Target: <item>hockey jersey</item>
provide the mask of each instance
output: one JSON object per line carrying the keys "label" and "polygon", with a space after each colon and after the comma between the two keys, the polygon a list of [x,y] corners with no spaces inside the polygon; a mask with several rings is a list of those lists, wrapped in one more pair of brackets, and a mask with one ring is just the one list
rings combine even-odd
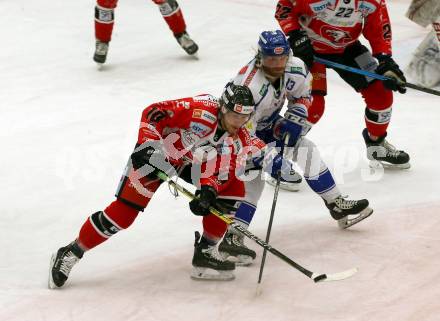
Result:
{"label": "hockey jersey", "polygon": [[274,86],[266,77],[262,69],[258,67],[258,63],[256,58],[243,67],[232,81],[237,85],[245,85],[249,87],[253,95],[255,103],[255,111],[253,116],[246,126],[253,134],[257,132],[270,128],[277,119],[281,117],[280,112],[287,99],[288,103],[287,108],[292,109],[299,106],[305,107],[307,109],[311,102],[310,100],[312,75],[305,66],[303,61],[290,53],[284,74]]}
{"label": "hockey jersey", "polygon": [[194,97],[165,101],[152,104],[143,110],[138,137],[138,144],[142,144],[150,140],[160,141],[169,162],[175,166],[191,165],[199,164],[203,173],[209,171],[212,175],[202,175],[200,184],[213,186],[218,191],[223,188],[232,177],[236,177],[236,172],[244,172],[250,154],[257,155],[263,151],[266,145],[259,139],[251,134],[246,128],[240,128],[237,134],[233,136],[218,128],[219,105],[217,99],[210,95],[200,95]]}
{"label": "hockey jersey", "polygon": [[306,30],[316,53],[327,54],[342,53],[346,47],[358,40],[362,33],[369,42],[372,49],[373,55],[380,54],[391,54],[391,27],[385,0],[279,0],[275,16],[285,34],[293,30],[302,29]]}

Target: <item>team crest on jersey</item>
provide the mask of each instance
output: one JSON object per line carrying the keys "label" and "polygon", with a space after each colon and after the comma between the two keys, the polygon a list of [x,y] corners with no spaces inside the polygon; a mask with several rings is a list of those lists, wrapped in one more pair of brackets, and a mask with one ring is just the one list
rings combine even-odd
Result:
{"label": "team crest on jersey", "polygon": [[353,40],[349,33],[343,30],[336,28],[332,26],[328,26],[324,25],[321,29],[321,34],[326,36],[330,38],[335,43],[343,44],[348,43],[349,43]]}

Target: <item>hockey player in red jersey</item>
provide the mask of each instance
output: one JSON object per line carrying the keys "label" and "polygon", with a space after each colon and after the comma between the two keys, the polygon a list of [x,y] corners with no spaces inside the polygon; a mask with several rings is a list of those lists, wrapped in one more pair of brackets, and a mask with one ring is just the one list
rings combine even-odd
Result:
{"label": "hockey player in red jersey", "polygon": [[[95,28],[96,48],[95,53],[93,58],[96,63],[103,64],[106,60],[113,29],[114,21],[114,11],[119,0],[97,0],[95,8]],[[176,0],[152,0],[158,7],[165,21],[174,35],[179,44],[189,55],[193,55],[197,52],[198,48],[197,44],[191,39],[186,31],[186,24],[181,10]]]}
{"label": "hockey player in red jersey", "polygon": [[[245,185],[237,177],[250,162],[259,162],[252,165],[264,167],[272,175],[291,170],[279,154],[265,150],[263,159],[259,153],[267,147],[263,142],[249,133],[243,126],[249,119],[254,109],[253,95],[246,86],[227,86],[219,102],[211,94],[156,103],[149,106],[143,111],[136,147],[130,158],[117,190],[116,199],[103,210],[92,214],[83,224],[75,241],[60,249],[52,255],[49,277],[49,287],[54,288],[63,286],[72,268],[82,257],[84,253],[105,241],[118,232],[129,227],[135,220],[139,212],[144,210],[161,183],[155,174],[158,169],[172,176],[178,176],[198,187],[198,198],[190,202],[190,209],[194,214],[203,216],[203,237],[196,233],[192,278],[228,280],[233,279],[234,263],[225,260],[219,253],[216,245],[226,231],[227,226],[223,221],[209,212],[209,207],[217,205],[233,214],[235,203],[246,196]],[[249,159],[249,155],[257,156]]]}
{"label": "hockey player in red jersey", "polygon": [[[294,55],[302,59],[311,70],[313,77],[312,91],[313,102],[308,111],[308,120],[313,123],[317,123],[323,114],[325,106],[325,96],[327,92],[326,69],[324,65],[314,62],[314,56],[321,57],[335,62],[385,75],[394,79],[386,82],[373,80],[360,75],[337,69],[335,70],[345,82],[362,95],[366,105],[365,114],[366,128],[362,132],[367,148],[367,155],[370,160],[381,163],[386,167],[409,168],[409,156],[406,152],[398,150],[385,139],[387,135],[387,128],[391,118],[393,98],[393,91],[406,92],[405,88],[400,84],[406,81],[403,73],[392,57],[391,38],[391,27],[386,5],[384,0],[279,0],[275,15],[283,31],[289,38],[289,42]],[[362,34],[369,42],[373,53],[359,42],[359,38]]]}

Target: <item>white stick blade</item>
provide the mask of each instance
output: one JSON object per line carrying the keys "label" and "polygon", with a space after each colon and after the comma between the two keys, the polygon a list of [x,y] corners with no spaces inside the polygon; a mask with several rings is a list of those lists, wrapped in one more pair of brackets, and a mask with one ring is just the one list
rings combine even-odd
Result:
{"label": "white stick blade", "polygon": [[[346,279],[352,277],[358,270],[357,268],[354,268],[341,272],[330,274],[325,274],[326,277],[322,279],[317,281],[318,282],[338,281]],[[312,278],[312,279],[316,279],[314,278],[317,277],[321,274],[313,273]]]}

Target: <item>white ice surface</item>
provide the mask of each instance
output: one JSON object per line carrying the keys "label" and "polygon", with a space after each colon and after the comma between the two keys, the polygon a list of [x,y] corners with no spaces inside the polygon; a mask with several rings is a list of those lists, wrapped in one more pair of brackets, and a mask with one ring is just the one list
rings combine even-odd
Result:
{"label": "white ice surface", "polygon": [[[258,33],[278,26],[273,17],[275,0],[180,0],[190,33],[200,46],[199,60],[189,57],[180,49],[151,0],[120,0],[116,13],[116,25],[107,65],[99,72],[91,59],[94,47],[93,1],[0,0],[0,125],[2,191],[0,195],[0,321],[176,320],[367,321],[440,321],[440,176],[437,164],[440,158],[438,126],[440,119],[440,98],[409,90],[406,95],[396,95],[389,140],[411,154],[411,170],[387,172],[378,179],[368,175],[362,136],[364,107],[363,100],[331,71],[326,115],[310,134],[337,178],[342,190],[353,198],[368,198],[376,213],[350,230],[340,231],[319,198],[304,185],[299,193],[281,192],[270,243],[289,257],[316,272],[336,272],[358,266],[359,272],[349,280],[325,284],[316,284],[277,258],[269,255],[264,275],[262,296],[255,298],[258,264],[247,268],[237,268],[235,281],[225,283],[197,282],[189,278],[193,246],[193,231],[201,227],[200,220],[189,213],[185,198],[174,200],[165,186],[160,189],[148,208],[130,228],[87,254],[73,271],[67,285],[59,290],[47,290],[46,283],[50,254],[75,238],[86,217],[111,202],[126,160],[135,143],[141,110],[151,102],[203,93],[219,94],[223,85],[254,55]],[[394,56],[402,67],[409,61],[411,53],[427,32],[403,17],[409,2],[389,0],[394,34]],[[274,189],[268,185],[250,230],[264,239]],[[260,260],[262,251],[257,245],[248,242],[257,252]]]}

